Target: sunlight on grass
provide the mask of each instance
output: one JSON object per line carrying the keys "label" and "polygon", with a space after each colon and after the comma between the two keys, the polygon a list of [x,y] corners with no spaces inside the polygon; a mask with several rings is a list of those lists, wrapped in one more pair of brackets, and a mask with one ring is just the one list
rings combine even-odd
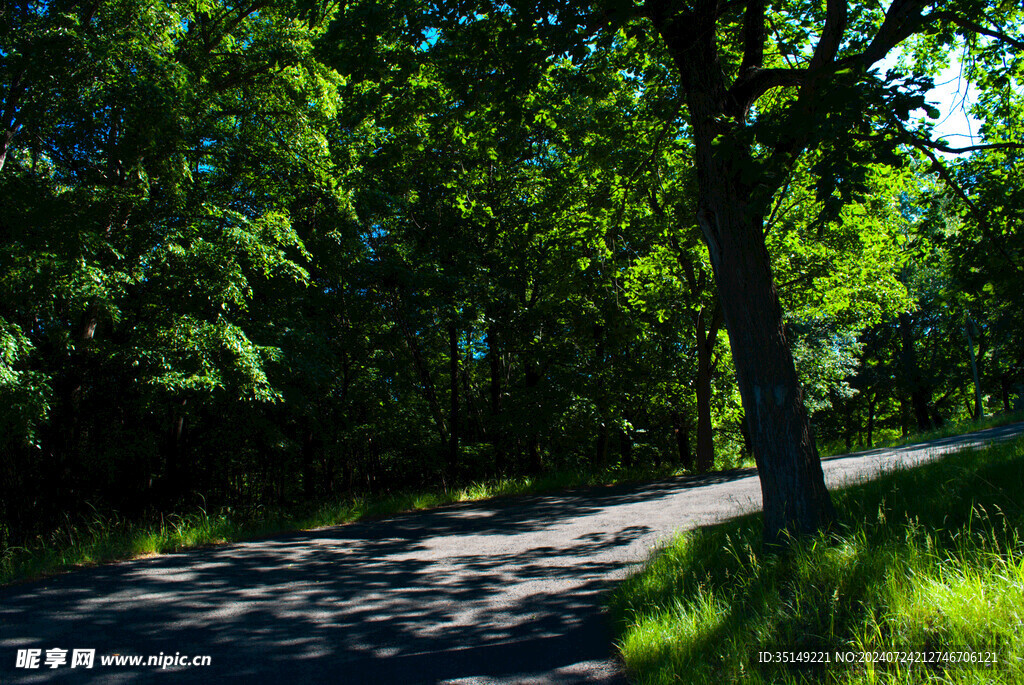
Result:
{"label": "sunlight on grass", "polygon": [[29,547],[10,548],[0,551],[0,584],[33,578],[77,567],[135,557],[172,552],[194,547],[255,538],[293,530],[305,530],[453,504],[499,497],[548,492],[573,487],[632,482],[666,477],[678,472],[667,467],[628,469],[613,467],[597,473],[557,472],[537,477],[525,476],[474,483],[457,489],[386,494],[375,496],[352,496],[311,506],[299,506],[272,511],[263,509],[244,515],[229,511],[211,514],[200,508],[185,514],[174,514],[147,522],[131,521],[117,515],[95,512],[89,523],[74,525],[70,523],[46,537],[41,536]]}
{"label": "sunlight on grass", "polygon": [[[621,634],[619,644],[626,665],[640,683],[920,683],[1024,682],[1024,517],[1018,497],[1024,483],[1024,439],[1012,443],[951,455],[941,461],[841,491],[834,496],[843,522],[834,532],[794,543],[782,555],[759,555],[760,519],[757,515],[686,534],[655,556],[641,573],[624,582],[610,602]],[[775,650],[848,651],[860,652],[938,650],[995,653],[999,663],[993,668],[960,666],[943,668],[902,664],[785,667],[758,663],[758,652]]]}

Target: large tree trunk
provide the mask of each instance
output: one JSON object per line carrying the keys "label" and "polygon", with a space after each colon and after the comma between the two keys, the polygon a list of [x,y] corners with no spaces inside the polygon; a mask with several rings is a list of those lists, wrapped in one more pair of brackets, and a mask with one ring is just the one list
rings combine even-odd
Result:
{"label": "large tree trunk", "polygon": [[803,402],[803,394],[783,326],[781,309],[763,238],[761,215],[745,209],[741,198],[710,193],[701,214],[701,223],[709,242],[724,315],[736,366],[737,378],[761,480],[766,539],[773,543],[785,531],[808,533],[827,525],[834,517],[831,501],[825,486],[820,462]]}
{"label": "large tree trunk", "polygon": [[[648,3],[648,9],[679,72],[695,143],[694,163],[697,179],[697,219],[708,247],[736,369],[738,383],[760,477],[764,510],[764,540],[769,544],[780,542],[786,532],[809,533],[827,526],[835,518],[790,349],[784,330],[781,308],[764,239],[764,219],[774,191],[781,185],[785,163],[754,159],[751,140],[741,124],[724,125],[743,116],[748,103],[736,102],[726,89],[716,41],[718,14],[709,0],[682,22],[665,3]],[[776,147],[776,159],[793,160],[802,147],[800,132],[793,131],[789,147]],[[757,28],[759,17],[752,15],[751,27]],[[758,36],[752,33],[750,44],[756,45]]]}
{"label": "large tree trunk", "polygon": [[[803,402],[803,394],[783,326],[781,309],[763,236],[762,215],[746,205],[744,199],[726,191],[720,179],[705,179],[699,220],[708,242],[736,368],[737,378],[761,483],[764,508],[765,540],[776,543],[784,531],[807,534],[831,523],[834,514]],[[726,178],[727,169],[718,170]]]}

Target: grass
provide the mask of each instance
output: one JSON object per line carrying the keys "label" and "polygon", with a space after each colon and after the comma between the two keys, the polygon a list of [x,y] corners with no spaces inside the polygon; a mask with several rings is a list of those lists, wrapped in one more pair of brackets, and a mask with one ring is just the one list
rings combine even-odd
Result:
{"label": "grass", "polygon": [[[611,608],[616,620],[622,657],[637,683],[667,683],[1024,683],[1024,438],[1013,442],[954,454],[936,462],[833,493],[841,522],[833,532],[793,543],[781,554],[765,555],[760,548],[761,523],[758,514],[682,535],[649,561],[644,570],[623,583],[612,597]],[[759,664],[758,652],[778,650],[825,650],[835,661],[835,652],[896,652],[942,650],[995,653],[998,663],[992,667],[953,666],[946,668],[890,663],[817,666],[787,666]]]}
{"label": "grass", "polygon": [[29,580],[69,570],[114,561],[179,551],[186,549],[257,538],[288,531],[312,529],[468,501],[555,491],[575,487],[631,482],[667,477],[676,472],[672,467],[630,469],[615,467],[594,473],[556,471],[537,477],[526,476],[478,482],[465,487],[445,490],[397,493],[377,496],[357,496],[306,506],[272,510],[264,509],[248,514],[227,510],[211,513],[201,508],[184,514],[176,514],[145,521],[132,520],[113,513],[95,511],[88,522],[71,522],[47,536],[39,536],[29,546],[0,549],[0,585]]}
{"label": "grass", "polygon": [[263,537],[281,532],[311,529],[467,501],[548,492],[574,487],[632,482],[666,477],[678,472],[671,467],[630,469],[615,467],[595,473],[562,471],[535,477],[528,476],[479,482],[457,489],[399,493],[377,496],[356,496],[305,506],[267,510],[246,514],[228,510],[209,512],[203,509],[142,521],[129,519],[114,513],[96,511],[88,522],[71,522],[47,536],[40,536],[27,546],[0,549],[0,585],[32,579],[78,568],[114,561],[179,551],[185,549]]}
{"label": "grass", "polygon": [[[870,447],[864,446],[858,446],[853,449],[857,451],[903,446],[909,444],[928,441],[961,435],[967,433],[1024,421],[1024,409],[1019,411],[986,415],[981,421],[965,418],[961,420],[947,422],[942,428],[900,436],[898,432],[892,432],[889,437],[874,441]],[[819,451],[822,457],[848,453],[848,451],[842,443],[838,442],[822,446]]]}

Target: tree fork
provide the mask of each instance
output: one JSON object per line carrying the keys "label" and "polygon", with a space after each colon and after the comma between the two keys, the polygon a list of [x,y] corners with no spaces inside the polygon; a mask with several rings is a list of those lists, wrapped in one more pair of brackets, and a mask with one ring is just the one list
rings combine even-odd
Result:
{"label": "tree fork", "polygon": [[[776,544],[788,534],[806,534],[828,527],[835,518],[803,400],[803,395],[783,325],[781,308],[764,239],[764,216],[773,191],[779,187],[779,176],[757,171],[748,143],[732,133],[742,132],[743,107],[736,111],[733,95],[726,86],[716,41],[717,6],[713,0],[700,0],[689,13],[674,16],[662,2],[648,2],[649,14],[677,67],[690,116],[695,146],[694,160],[698,187],[698,220],[711,258],[723,316],[735,363],[737,378],[762,488],[765,543]],[[783,157],[791,162],[806,143],[796,137]],[[758,56],[748,43],[750,72],[757,74]],[[748,12],[758,15],[758,2],[748,3]],[[826,62],[831,56],[832,46],[821,46]]]}

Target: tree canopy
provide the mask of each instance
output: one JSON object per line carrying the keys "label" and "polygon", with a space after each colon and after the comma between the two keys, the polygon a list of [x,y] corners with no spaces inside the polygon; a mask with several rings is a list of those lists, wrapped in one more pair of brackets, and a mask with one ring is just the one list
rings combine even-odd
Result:
{"label": "tree canopy", "polygon": [[[1013,405],[1024,379],[1021,231],[1023,12],[1014,2],[894,0],[886,6],[855,2],[674,1],[397,3],[203,0],[189,3],[13,0],[0,11],[0,539],[12,546],[98,506],[134,514],[194,505],[246,508],[555,469],[599,469],[661,464],[704,472],[755,459],[763,482],[767,540],[828,525],[832,514],[818,459],[818,443],[848,448]],[[954,59],[975,91],[981,138],[966,145],[937,137],[929,89]]]}

